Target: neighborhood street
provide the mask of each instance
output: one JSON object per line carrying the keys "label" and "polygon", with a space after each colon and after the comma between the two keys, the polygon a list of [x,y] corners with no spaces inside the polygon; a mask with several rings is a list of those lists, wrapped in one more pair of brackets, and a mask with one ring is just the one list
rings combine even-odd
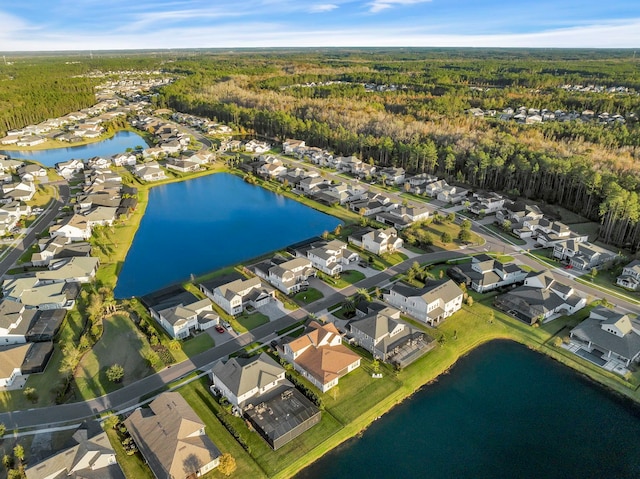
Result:
{"label": "neighborhood street", "polygon": [[15,243],[10,246],[8,252],[0,261],[0,277],[4,276],[14,265],[23,253],[37,241],[37,237],[49,226],[60,212],[61,208],[68,204],[70,193],[69,184],[65,181],[60,181],[52,184],[58,188],[58,198],[54,199],[48,208],[40,215],[27,231],[25,235],[20,237]]}
{"label": "neighborhood street", "polygon": [[[327,309],[343,301],[345,297],[353,295],[359,288],[389,287],[392,277],[409,269],[414,262],[430,263],[464,257],[472,253],[494,251],[514,256],[518,263],[526,264],[536,270],[546,269],[519,247],[508,243],[490,233],[474,220],[471,228],[485,240],[485,244],[463,247],[456,251],[441,251],[417,255],[382,272],[373,274],[355,284],[338,291],[329,290],[323,285],[324,297],[305,308],[301,308],[197,355],[188,360],[174,365],[107,395],[87,401],[22,411],[0,413],[0,423],[4,423],[8,429],[45,428],[72,422],[79,422],[86,418],[111,411],[122,411],[138,405],[141,398],[195,371],[206,371],[217,361],[256,341],[267,343],[276,337],[276,332],[306,317],[310,313],[322,316]],[[0,273],[4,274],[27,248],[35,241],[37,235],[46,228],[69,198],[69,185],[61,181],[59,185],[60,196],[18,244],[0,263]],[[564,270],[556,268],[550,271],[557,280],[569,284],[586,295],[596,298],[604,298],[624,309],[638,312],[638,306],[584,284],[575,282],[575,277]],[[406,199],[399,195],[380,190],[398,202]],[[327,177],[342,181],[349,181],[343,177],[330,174]],[[435,209],[433,204],[426,204],[433,214]],[[424,204],[410,199],[409,204]],[[305,162],[304,168],[316,169]],[[197,140],[204,142],[204,137]]]}

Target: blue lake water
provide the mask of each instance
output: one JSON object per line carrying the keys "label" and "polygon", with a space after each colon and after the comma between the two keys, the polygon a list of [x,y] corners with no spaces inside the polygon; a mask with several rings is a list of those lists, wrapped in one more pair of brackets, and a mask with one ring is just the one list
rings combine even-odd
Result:
{"label": "blue lake water", "polygon": [[297,479],[384,478],[515,478],[576,479],[595,478],[640,479],[640,408],[616,396],[549,358],[511,342],[494,342],[483,346],[460,360],[450,373],[420,391],[377,421],[359,438],[350,440],[298,474]]}
{"label": "blue lake water", "polygon": [[120,273],[115,291],[116,297],[120,298],[143,295],[189,277],[238,263],[334,229],[340,223],[338,219],[259,187],[248,184],[238,177],[228,174],[214,174],[208,176],[152,188],[149,194],[149,203]]}
{"label": "blue lake water", "polygon": [[43,150],[22,150],[18,151],[0,150],[0,154],[8,155],[12,158],[17,159],[26,159],[40,162],[42,165],[52,167],[57,163],[74,159],[85,160],[96,156],[107,157],[124,152],[129,148],[133,149],[137,146],[147,147],[148,145],[140,135],[130,131],[119,131],[111,138],[95,143],[85,145]]}

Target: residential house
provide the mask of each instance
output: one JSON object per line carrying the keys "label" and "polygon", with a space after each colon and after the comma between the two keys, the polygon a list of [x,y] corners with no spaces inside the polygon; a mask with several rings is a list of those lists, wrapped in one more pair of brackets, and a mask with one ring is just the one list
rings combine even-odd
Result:
{"label": "residential house", "polygon": [[271,149],[271,147],[268,143],[255,140],[251,140],[244,144],[244,150],[248,152],[260,153],[265,153]]}
{"label": "residential house", "polygon": [[535,205],[528,205],[520,200],[516,202],[505,202],[504,207],[496,212],[496,220],[501,223],[506,220],[510,221],[512,225],[520,224],[526,219],[539,219],[543,217],[543,214],[539,207]]}
{"label": "residential house", "polygon": [[462,305],[463,293],[456,283],[450,280],[429,284],[422,288],[416,288],[400,283],[395,283],[388,293],[383,295],[385,302],[413,317],[432,326],[436,325],[459,310]]}
{"label": "residential house", "polygon": [[307,251],[307,257],[315,268],[325,273],[333,276],[338,274],[343,270],[343,266],[358,260],[358,254],[347,249],[347,244],[338,240],[334,240],[327,243]]}
{"label": "residential house", "polygon": [[99,259],[95,257],[83,256],[69,257],[71,258],[53,259],[49,261],[48,270],[42,271],[37,271],[35,275],[41,285],[64,282],[69,283],[88,283],[95,277],[99,264]]}
{"label": "residential house", "polygon": [[283,150],[284,154],[290,155],[295,153],[301,148],[305,148],[305,141],[303,140],[288,139],[283,142]]}
{"label": "residential house", "polygon": [[168,158],[166,165],[167,168],[184,173],[189,172],[193,172],[201,170],[200,164],[190,160],[191,159],[175,158]]}
{"label": "residential house", "polygon": [[37,178],[47,177],[47,172],[45,168],[38,164],[26,164],[17,168],[17,173],[23,181],[29,182],[33,182]]}
{"label": "residential house", "polygon": [[564,314],[571,315],[586,305],[586,299],[577,294],[573,287],[558,281],[548,272],[530,272],[524,280],[524,284],[502,295],[497,297],[494,304],[500,309],[528,324],[533,324],[551,318],[555,315]]}
{"label": "residential house", "polygon": [[398,167],[388,167],[380,169],[376,172],[376,176],[384,183],[388,185],[402,185],[405,180],[405,169]]}
{"label": "residential house", "polygon": [[376,230],[368,228],[359,232],[354,233],[348,237],[348,241],[356,246],[374,254],[379,255],[389,253],[396,251],[403,246],[403,240],[399,238],[396,228],[389,228]]}
{"label": "residential house", "polygon": [[448,183],[444,180],[439,180],[432,182],[428,183],[424,188],[424,193],[431,197],[435,197],[446,188],[449,187]]}
{"label": "residential house", "polygon": [[4,194],[2,202],[10,202],[15,200],[20,201],[30,201],[35,194],[36,189],[34,183],[29,181],[22,181],[18,183],[7,183],[2,185],[2,190]]}
{"label": "residential house", "polygon": [[27,479],[50,479],[62,477],[73,479],[87,479],[91,478],[110,479],[126,479],[116,460],[116,455],[107,435],[95,421],[91,423],[83,423],[74,433],[70,442],[65,448],[50,456],[27,467],[24,471]]}
{"label": "residential house", "polygon": [[[637,316],[629,313],[620,313],[602,306],[598,306],[590,311],[589,317],[571,330],[570,335],[573,343],[579,345],[580,349],[576,354],[603,367],[612,360],[623,363],[627,368],[631,363],[640,361],[640,321]],[[579,354],[582,350],[588,354]]]}
{"label": "residential house", "polygon": [[272,390],[281,386],[291,387],[291,383],[285,380],[285,369],[264,352],[258,355],[248,358],[230,358],[227,362],[218,361],[211,370],[212,391],[218,390],[221,395],[227,398],[229,402],[241,411],[248,404],[260,401],[260,397],[266,395]]}
{"label": "residential house", "polygon": [[8,300],[0,300],[0,346],[25,343],[27,333],[36,314],[36,310],[27,310],[24,304]]}
{"label": "residential house", "polygon": [[376,214],[376,221],[395,227],[397,229],[403,229],[409,226],[415,222],[424,220],[428,218],[430,213],[428,208],[424,206],[408,207],[403,206],[388,210],[387,212],[381,212]]}
{"label": "residential house", "polygon": [[495,213],[504,207],[505,200],[503,196],[493,192],[486,193],[473,193],[474,200],[470,205],[468,209],[471,213],[478,215],[482,214],[487,215]]}
{"label": "residential house", "polygon": [[55,166],[56,171],[64,178],[68,180],[78,173],[83,171],[85,166],[83,161],[75,159],[73,159],[63,162],[56,163]]}
{"label": "residential house", "polygon": [[624,267],[621,275],[617,277],[616,284],[625,288],[636,291],[640,288],[640,260],[635,259]]}
{"label": "residential house", "polygon": [[503,263],[485,254],[481,254],[472,257],[471,263],[461,264],[454,266],[447,271],[448,275],[459,282],[463,282],[477,292],[484,293],[501,287],[523,282],[529,273],[514,263]]}
{"label": "residential house", "polygon": [[567,261],[572,268],[583,270],[589,270],[611,261],[616,257],[616,253],[588,242],[580,242],[573,240],[565,240],[554,245],[553,256],[561,261]]}
{"label": "residential house", "polygon": [[441,191],[437,193],[437,199],[446,203],[453,204],[461,203],[466,197],[468,193],[468,190],[459,187],[447,185],[441,189]]}
{"label": "residential house", "polygon": [[340,378],[359,367],[361,358],[342,344],[342,337],[332,322],[322,325],[313,320],[309,325],[307,332],[303,335],[283,345],[282,350],[282,357],[323,393],[337,385]]}
{"label": "residential house", "polygon": [[95,226],[111,226],[116,219],[117,207],[97,206],[84,214],[85,220],[90,228],[92,228]]}
{"label": "residential house", "polygon": [[71,241],[81,241],[88,240],[91,236],[92,230],[85,216],[77,214],[74,215],[65,219],[60,223],[50,227],[49,232],[51,237],[61,236],[68,239]]}
{"label": "residential house", "polygon": [[223,309],[227,314],[235,316],[242,313],[246,307],[250,305],[256,308],[263,306],[267,304],[275,299],[275,290],[262,284],[261,280],[257,276],[249,279],[237,279],[215,287],[212,289],[205,283],[199,285],[200,290],[208,297]]}
{"label": "residential house", "polygon": [[384,211],[388,211],[394,208],[398,207],[398,205],[392,202],[390,198],[384,195],[377,193],[368,192],[366,196],[362,200],[354,201],[349,204],[349,208],[362,216],[371,216]]}
{"label": "residential house", "polygon": [[266,280],[281,291],[287,294],[296,293],[308,285],[307,279],[312,276],[315,276],[315,271],[312,266],[312,262],[306,258],[297,258],[275,265],[272,263],[262,263],[254,267],[254,271],[256,275]]}
{"label": "residential house", "polygon": [[319,176],[308,176],[303,178],[297,186],[297,190],[305,194],[309,194],[313,192],[319,185],[327,183],[327,180]]}
{"label": "residential house", "polygon": [[187,304],[182,303],[163,309],[155,307],[150,308],[151,316],[158,321],[173,339],[184,339],[190,335],[193,331],[204,330],[219,324],[219,317],[213,310],[211,302],[207,299],[202,300]]}
{"label": "residential house", "polygon": [[132,153],[121,153],[113,156],[112,161],[115,166],[134,166],[136,163],[136,156]]}
{"label": "residential house", "polygon": [[79,283],[63,282],[43,284],[34,276],[25,276],[27,277],[5,279],[2,284],[3,298],[24,304],[27,308],[47,310],[52,309],[71,309],[80,290]]}
{"label": "residential house", "polygon": [[437,181],[437,177],[426,173],[421,173],[405,179],[405,187],[412,193],[417,194],[421,194],[425,193],[425,189],[428,184],[432,183]]}
{"label": "residential house", "polygon": [[160,165],[156,162],[150,162],[134,166],[133,173],[140,178],[145,181],[159,181],[167,178],[164,171],[160,167]]}
{"label": "residential house", "polygon": [[33,344],[28,343],[26,344],[16,344],[8,346],[0,346],[0,388],[9,388],[13,386],[14,382],[23,376],[22,366]]}
{"label": "residential house", "polygon": [[411,327],[404,322],[400,320],[400,311],[394,308],[387,307],[382,310],[349,323],[351,334],[356,344],[370,352],[374,358],[397,365],[402,367],[421,356],[420,352],[425,352],[430,342],[430,338],[426,337],[422,331]]}
{"label": "residential house", "polygon": [[203,475],[219,465],[221,452],[205,433],[205,424],[178,392],[164,392],[151,402],[148,409],[138,408],[123,422],[145,460],[156,478],[189,479]]}

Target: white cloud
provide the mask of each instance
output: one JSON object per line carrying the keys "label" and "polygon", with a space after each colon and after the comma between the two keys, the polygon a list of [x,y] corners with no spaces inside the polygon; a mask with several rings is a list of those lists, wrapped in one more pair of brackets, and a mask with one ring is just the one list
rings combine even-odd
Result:
{"label": "white cloud", "polygon": [[384,10],[397,6],[411,5],[421,3],[428,2],[432,0],[375,0],[369,3],[368,4],[370,13],[377,13]]}
{"label": "white cloud", "polygon": [[309,12],[312,13],[320,13],[329,12],[338,8],[338,5],[334,4],[314,4],[309,8]]}

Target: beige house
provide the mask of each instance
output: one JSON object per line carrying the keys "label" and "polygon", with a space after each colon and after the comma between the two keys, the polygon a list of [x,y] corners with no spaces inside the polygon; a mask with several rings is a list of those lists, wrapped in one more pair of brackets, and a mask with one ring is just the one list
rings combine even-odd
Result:
{"label": "beige house", "polygon": [[283,346],[283,357],[299,372],[315,386],[323,392],[327,391],[338,384],[338,379],[360,366],[361,357],[342,344],[342,337],[332,322],[322,325],[312,320],[307,333]]}
{"label": "beige house", "polygon": [[156,478],[161,479],[189,479],[200,476],[213,469],[219,465],[221,453],[205,432],[205,424],[178,392],[164,392],[153,401],[148,409],[138,408],[125,420],[125,424],[140,451]]}

